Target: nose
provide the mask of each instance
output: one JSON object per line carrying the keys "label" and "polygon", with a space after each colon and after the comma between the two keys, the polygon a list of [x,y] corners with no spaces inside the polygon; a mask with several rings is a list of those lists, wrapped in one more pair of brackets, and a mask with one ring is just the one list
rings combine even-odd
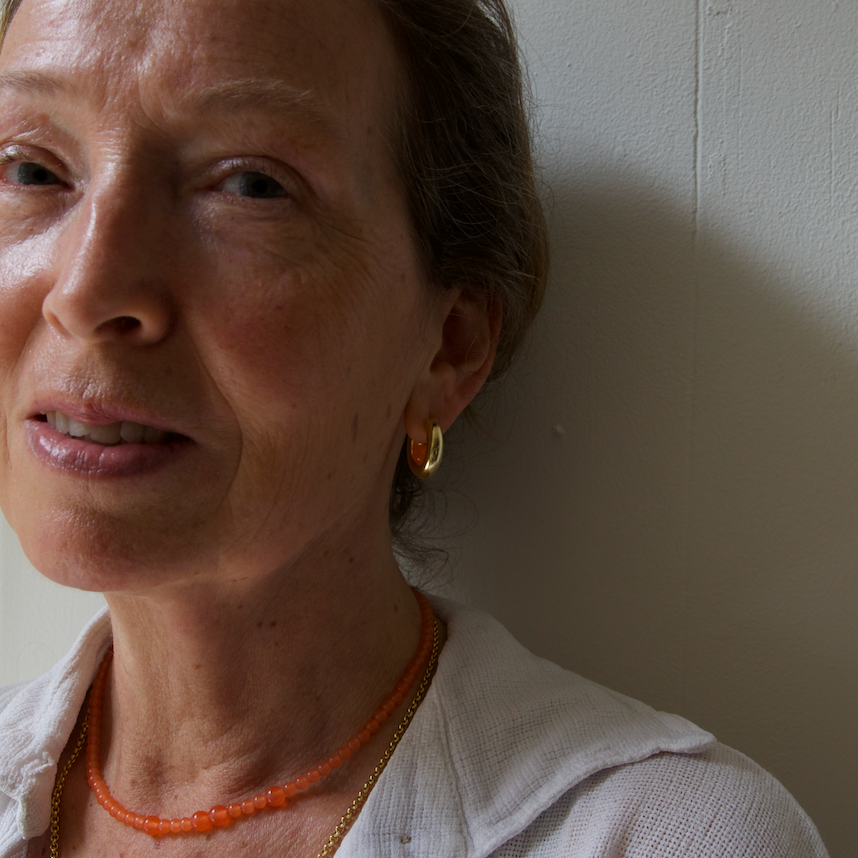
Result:
{"label": "nose", "polygon": [[172,314],[165,270],[166,238],[163,214],[134,182],[113,180],[88,191],[69,214],[56,247],[54,282],[43,302],[42,313],[50,325],[61,334],[92,343],[116,340],[141,344],[152,344],[164,338],[171,328]]}

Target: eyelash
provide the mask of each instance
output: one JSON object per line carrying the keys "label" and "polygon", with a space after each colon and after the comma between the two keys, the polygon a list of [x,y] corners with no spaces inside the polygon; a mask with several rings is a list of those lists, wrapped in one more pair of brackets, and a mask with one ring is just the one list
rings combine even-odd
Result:
{"label": "eyelash", "polygon": [[[275,181],[284,189],[285,193],[282,197],[274,197],[270,199],[290,200],[295,197],[297,189],[297,179],[291,172],[270,162],[252,158],[239,158],[218,166],[213,186],[217,187],[231,177],[241,173],[259,173]],[[241,199],[252,199],[252,198],[231,194]]]}
{"label": "eyelash", "polygon": [[[24,164],[29,163],[36,164],[43,167],[58,178],[63,187],[65,183],[61,175],[61,168],[58,163],[54,164],[48,163],[53,159],[37,156],[30,157],[30,154],[24,148],[17,146],[10,146],[0,152],[0,173],[6,167],[17,162]],[[39,187],[35,185],[32,187]],[[53,185],[50,187],[57,187]]]}
{"label": "eyelash", "polygon": [[[299,179],[290,171],[266,159],[248,157],[234,159],[217,163],[216,172],[208,184],[211,189],[217,191],[218,186],[233,176],[243,173],[260,173],[278,183],[285,192],[281,195],[263,196],[257,197],[225,191],[219,191],[232,202],[243,205],[252,204],[265,199],[269,204],[278,201],[282,203],[294,201],[300,189]],[[40,187],[67,188],[61,164],[43,153],[34,153],[18,145],[12,145],[0,151],[0,173],[8,166],[17,162],[38,164],[59,178],[59,184],[44,186],[35,184],[25,186],[30,190]],[[16,188],[16,183],[9,184]]]}

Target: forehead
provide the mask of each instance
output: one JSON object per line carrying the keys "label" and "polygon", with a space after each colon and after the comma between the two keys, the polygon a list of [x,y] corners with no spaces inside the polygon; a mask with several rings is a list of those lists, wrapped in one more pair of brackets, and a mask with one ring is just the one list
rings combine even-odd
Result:
{"label": "forehead", "polygon": [[213,102],[278,109],[286,102],[301,105],[307,116],[351,134],[367,121],[387,125],[391,116],[391,93],[398,66],[392,39],[373,0],[129,0],[23,0],[0,53],[0,82],[29,91],[65,90],[103,105],[119,101],[126,107],[136,103],[152,114]]}

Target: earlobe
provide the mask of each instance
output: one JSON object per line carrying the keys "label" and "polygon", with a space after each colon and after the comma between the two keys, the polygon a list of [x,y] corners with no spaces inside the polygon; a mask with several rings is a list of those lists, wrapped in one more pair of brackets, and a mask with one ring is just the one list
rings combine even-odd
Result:
{"label": "earlobe", "polygon": [[501,311],[499,303],[483,293],[470,294],[458,288],[446,296],[440,309],[440,331],[439,344],[423,377],[415,388],[405,410],[405,427],[410,439],[425,444],[425,424],[428,419],[436,420],[445,432],[476,395],[489,377],[497,346],[501,322]]}

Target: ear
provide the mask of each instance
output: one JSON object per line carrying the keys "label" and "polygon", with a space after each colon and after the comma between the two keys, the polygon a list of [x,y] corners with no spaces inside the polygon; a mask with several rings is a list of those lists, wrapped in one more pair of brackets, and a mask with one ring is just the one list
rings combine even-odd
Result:
{"label": "ear", "polygon": [[458,416],[474,398],[489,376],[496,352],[501,322],[500,303],[485,295],[469,295],[458,289],[453,289],[440,300],[432,320],[436,330],[440,329],[438,346],[413,390],[405,409],[404,418],[406,432],[411,439],[420,443],[426,440],[426,421],[431,418],[438,421],[443,431],[447,431]]}

